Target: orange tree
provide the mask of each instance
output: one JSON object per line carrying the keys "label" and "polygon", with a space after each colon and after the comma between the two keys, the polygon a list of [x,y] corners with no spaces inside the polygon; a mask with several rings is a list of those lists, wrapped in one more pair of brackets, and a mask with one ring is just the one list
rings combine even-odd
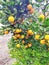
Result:
{"label": "orange tree", "polygon": [[8,46],[10,51],[10,55],[11,57],[16,59],[16,61],[12,64],[15,65],[49,65],[49,18],[47,17],[43,14],[39,14],[39,16],[33,17],[37,14],[35,14],[35,10],[32,5],[27,1],[29,0],[23,0],[25,1],[21,0],[21,1],[16,0],[12,1],[14,0],[10,1],[12,0],[8,1],[4,0],[4,1],[0,3],[4,6],[1,6],[0,13],[1,14],[0,19],[1,17],[0,21],[4,26],[3,25],[1,29],[0,27],[0,35],[3,34],[1,35],[5,34],[5,35],[9,34],[10,31],[12,35],[12,36],[9,42],[8,41]]}

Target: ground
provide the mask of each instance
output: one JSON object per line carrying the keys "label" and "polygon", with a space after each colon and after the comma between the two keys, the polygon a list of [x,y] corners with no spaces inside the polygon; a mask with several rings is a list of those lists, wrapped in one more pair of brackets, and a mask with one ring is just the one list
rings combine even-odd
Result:
{"label": "ground", "polygon": [[12,65],[12,62],[15,60],[11,58],[10,58],[9,54],[9,50],[7,46],[7,43],[11,37],[10,33],[9,35],[0,36],[0,65]]}

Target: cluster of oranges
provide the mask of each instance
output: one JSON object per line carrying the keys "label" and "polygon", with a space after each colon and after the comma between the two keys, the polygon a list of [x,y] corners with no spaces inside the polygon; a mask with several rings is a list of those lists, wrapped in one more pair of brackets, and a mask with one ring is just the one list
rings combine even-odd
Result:
{"label": "cluster of oranges", "polygon": [[[26,48],[32,47],[32,43],[27,43],[29,44],[25,45],[25,49]],[[16,44],[16,47],[19,48],[22,46],[20,44]]]}
{"label": "cluster of oranges", "polygon": [[[30,37],[28,36],[33,36],[34,35],[34,39],[37,40],[41,41],[40,42],[40,44],[44,45],[42,44],[45,44],[49,46],[49,41],[48,43],[49,39],[49,34],[45,35],[44,38],[45,39],[40,39],[41,34],[40,36],[40,34],[33,34],[35,33],[31,30],[27,30],[26,37],[23,33],[23,35],[19,33],[22,33],[23,31],[20,29],[16,29],[15,33],[17,33],[12,37],[16,40],[17,39],[22,39],[22,44],[25,44],[25,43],[24,39],[28,40],[27,39]],[[28,45],[25,45],[25,48],[31,47],[32,45],[32,43],[30,42],[28,43],[27,44]],[[26,32],[24,32],[24,33],[25,33]],[[19,43],[19,45],[20,45],[20,44]],[[18,46],[17,45],[17,47],[18,47]]]}
{"label": "cluster of oranges", "polygon": [[40,39],[40,35],[35,35],[35,39],[38,40],[40,40],[40,44],[43,44],[41,45],[46,44],[48,47],[49,45],[49,34],[46,34],[43,39]]}
{"label": "cluster of oranges", "polygon": [[[27,37],[27,36],[31,36],[35,34],[34,33],[32,30],[28,30],[26,31],[27,33],[26,37],[24,34],[20,34],[23,32],[22,29],[16,29],[14,32],[15,35],[12,37],[15,39],[19,39],[17,38],[23,39]],[[25,32],[24,31],[24,33],[25,33]]]}
{"label": "cluster of oranges", "polygon": [[[34,32],[31,30],[27,30],[26,33],[27,35],[22,34],[23,31],[21,29],[17,29],[13,32],[15,33],[13,37],[14,40],[21,39],[22,40],[22,44],[25,44],[25,42],[24,38],[25,40],[27,36],[27,38],[30,36],[34,35]],[[30,42],[28,43],[26,44],[28,45],[25,45],[25,48],[27,48],[32,46],[32,43]],[[19,48],[22,46],[19,44],[17,44],[16,47]],[[25,32],[24,31],[24,33],[25,33]]]}
{"label": "cluster of oranges", "polygon": [[34,36],[36,37],[35,38],[36,40],[40,40],[41,45],[42,44],[46,44],[49,40],[49,34],[46,34],[44,37],[44,39],[40,39],[40,35],[38,34]]}
{"label": "cluster of oranges", "polygon": [[[43,39],[39,38],[42,36],[39,34],[33,34],[35,33],[31,30],[27,30],[26,32],[22,33],[24,31],[21,29],[14,29],[16,30],[12,33],[14,33],[13,38],[15,40],[21,39],[22,40],[22,44],[24,44],[26,43],[24,39],[26,39],[26,41],[29,37],[30,36],[34,36],[34,40],[39,40],[40,42],[40,44],[44,45],[45,43],[48,47],[49,45],[49,34],[46,34]],[[28,43],[26,44],[28,45],[25,45],[25,48],[31,47],[32,45],[32,43],[30,42]],[[16,45],[18,49],[19,48],[22,46],[19,44]],[[6,30],[4,33],[7,34],[10,32]],[[26,35],[23,34],[26,33]]]}
{"label": "cluster of oranges", "polygon": [[16,29],[14,32],[13,40],[14,39],[20,39],[18,38],[23,39],[24,39],[25,36],[23,35],[21,35],[22,30],[20,29]]}

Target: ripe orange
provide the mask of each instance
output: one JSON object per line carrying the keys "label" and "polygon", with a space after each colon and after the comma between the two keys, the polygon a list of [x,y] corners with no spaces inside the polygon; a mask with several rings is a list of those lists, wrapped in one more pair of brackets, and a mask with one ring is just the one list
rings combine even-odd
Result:
{"label": "ripe orange", "polygon": [[28,48],[28,45],[26,45],[25,48]]}
{"label": "ripe orange", "polygon": [[49,35],[47,35],[49,34],[45,35],[45,39],[48,40],[49,40]]}
{"label": "ripe orange", "polygon": [[22,34],[20,38],[23,39],[24,39],[25,36],[23,35]]}
{"label": "ripe orange", "polygon": [[42,14],[38,17],[44,20],[45,16]]}
{"label": "ripe orange", "polygon": [[4,34],[8,34],[9,32],[7,29],[4,33]]}
{"label": "ripe orange", "polygon": [[10,16],[9,15],[8,20],[10,23],[14,23],[15,18],[13,16]]}
{"label": "ripe orange", "polygon": [[13,39],[16,40],[17,39],[16,36],[13,36]]}
{"label": "ripe orange", "polygon": [[20,29],[16,29],[15,33],[16,32],[17,33],[21,33],[23,31]]}
{"label": "ripe orange", "polygon": [[28,30],[27,33],[29,35],[33,35],[35,33],[31,31],[33,30]]}
{"label": "ripe orange", "polygon": [[22,32],[22,29],[20,29],[20,32]]}
{"label": "ripe orange", "polygon": [[28,43],[28,47],[31,47],[32,45],[32,43]]}
{"label": "ripe orange", "polygon": [[32,5],[30,3],[28,6],[27,4],[27,9],[30,10],[32,9]]}
{"label": "ripe orange", "polygon": [[16,33],[20,33],[20,30],[18,29],[16,29]]}
{"label": "ripe orange", "polygon": [[39,40],[40,39],[40,35],[38,34],[35,35],[35,40]]}
{"label": "ripe orange", "polygon": [[20,38],[20,34],[17,34],[16,37],[19,38]]}
{"label": "ripe orange", "polygon": [[46,44],[45,39],[41,40],[40,41],[41,44],[45,44],[45,42]]}
{"label": "ripe orange", "polygon": [[20,44],[17,44],[16,47],[19,48],[21,47]]}

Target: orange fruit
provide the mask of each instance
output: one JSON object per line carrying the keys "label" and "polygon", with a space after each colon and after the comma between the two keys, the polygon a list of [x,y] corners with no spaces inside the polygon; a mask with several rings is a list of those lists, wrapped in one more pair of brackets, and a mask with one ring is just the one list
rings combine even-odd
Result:
{"label": "orange fruit", "polygon": [[20,29],[16,29],[16,33],[20,33]]}
{"label": "orange fruit", "polygon": [[19,38],[20,38],[20,34],[17,34],[16,37]]}
{"label": "orange fruit", "polygon": [[16,36],[13,36],[13,39],[16,40],[17,39]]}
{"label": "orange fruit", "polygon": [[45,16],[42,14],[38,17],[44,20]]}
{"label": "orange fruit", "polygon": [[20,29],[20,32],[22,32],[22,29]]}
{"label": "orange fruit", "polygon": [[34,11],[33,7],[29,12],[29,14],[32,14]]}
{"label": "orange fruit", "polygon": [[10,23],[14,23],[15,18],[13,16],[10,16],[9,15],[8,20]]}
{"label": "orange fruit", "polygon": [[49,35],[47,35],[49,34],[45,35],[45,39],[48,40],[49,40]]}
{"label": "orange fruit", "polygon": [[31,31],[33,30],[28,30],[27,33],[29,35],[33,35],[35,33]]}
{"label": "orange fruit", "polygon": [[40,39],[40,44],[45,44],[45,42],[46,44],[45,39],[41,40]]}
{"label": "orange fruit", "polygon": [[25,36],[23,35],[22,34],[20,38],[23,39],[24,39]]}
{"label": "orange fruit", "polygon": [[31,47],[32,45],[32,43],[28,43],[28,47]]}
{"label": "orange fruit", "polygon": [[19,48],[22,46],[19,44],[17,44],[16,47]]}
{"label": "orange fruit", "polygon": [[30,3],[28,6],[27,4],[27,9],[30,10],[32,9],[32,5]]}
{"label": "orange fruit", "polygon": [[35,40],[39,40],[40,39],[40,35],[38,34],[35,35]]}
{"label": "orange fruit", "polygon": [[26,45],[25,48],[28,48],[28,45]]}
{"label": "orange fruit", "polygon": [[4,34],[8,34],[10,32],[6,30],[4,33]]}
{"label": "orange fruit", "polygon": [[15,33],[16,32],[17,33],[21,33],[23,31],[20,29],[16,29]]}

